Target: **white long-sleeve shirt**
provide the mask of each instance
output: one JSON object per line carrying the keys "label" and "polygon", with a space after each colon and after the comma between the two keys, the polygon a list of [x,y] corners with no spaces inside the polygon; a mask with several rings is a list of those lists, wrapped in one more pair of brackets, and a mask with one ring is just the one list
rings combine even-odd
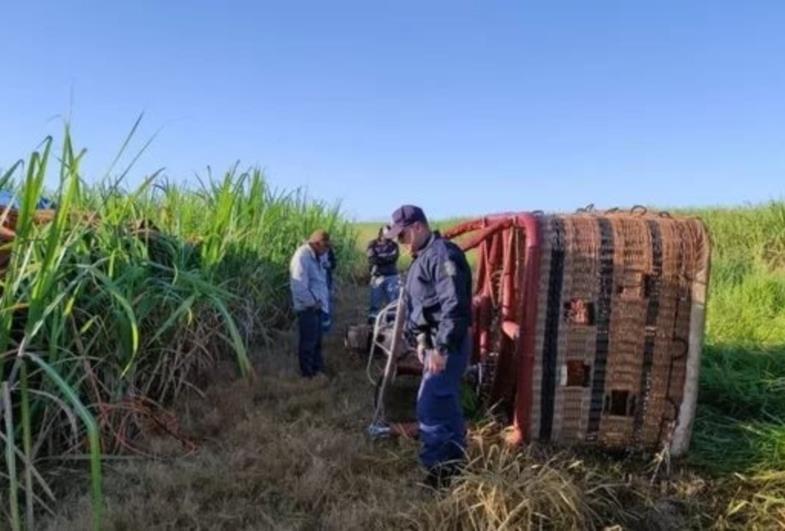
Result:
{"label": "white long-sleeve shirt", "polygon": [[297,312],[313,307],[320,303],[323,311],[329,312],[329,294],[326,277],[326,273],[318,257],[309,244],[305,243],[296,250],[290,262],[290,285],[294,309]]}

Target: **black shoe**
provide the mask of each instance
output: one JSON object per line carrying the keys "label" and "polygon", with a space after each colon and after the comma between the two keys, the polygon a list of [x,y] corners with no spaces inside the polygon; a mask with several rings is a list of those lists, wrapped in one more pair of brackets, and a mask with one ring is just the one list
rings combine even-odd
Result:
{"label": "black shoe", "polygon": [[455,477],[460,474],[461,470],[460,465],[454,464],[444,464],[440,465],[437,465],[429,469],[424,483],[429,487],[435,490],[439,490],[446,489],[450,487]]}

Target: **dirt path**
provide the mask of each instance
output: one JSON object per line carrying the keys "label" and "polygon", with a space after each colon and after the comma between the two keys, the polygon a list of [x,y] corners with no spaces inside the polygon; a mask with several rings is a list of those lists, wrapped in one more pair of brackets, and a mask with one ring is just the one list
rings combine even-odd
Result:
{"label": "dirt path", "polygon": [[[364,435],[370,416],[372,399],[361,361],[344,352],[342,340],[344,325],[363,317],[365,295],[360,289],[345,293],[335,327],[325,343],[328,380],[304,380],[297,376],[293,334],[281,335],[273,347],[260,348],[254,354],[259,380],[253,383],[234,379],[231,366],[221,367],[205,398],[193,397],[181,405],[179,415],[185,431],[200,442],[199,450],[190,456],[107,463],[105,468],[106,524],[107,529],[385,529],[412,526],[404,515],[420,502],[424,490],[416,484],[421,477],[416,465],[416,445],[411,441],[373,443]],[[48,522],[48,529],[88,529],[90,520],[89,499],[85,493],[63,500],[58,517]],[[181,455],[178,442],[168,439],[154,439],[149,442],[159,455]]]}

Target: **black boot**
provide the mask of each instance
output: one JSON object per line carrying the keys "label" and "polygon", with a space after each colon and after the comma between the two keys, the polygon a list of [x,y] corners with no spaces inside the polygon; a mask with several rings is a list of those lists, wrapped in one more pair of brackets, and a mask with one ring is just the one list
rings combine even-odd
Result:
{"label": "black boot", "polygon": [[453,463],[437,465],[429,469],[424,483],[429,487],[435,490],[440,490],[449,488],[455,476],[460,475],[460,465]]}

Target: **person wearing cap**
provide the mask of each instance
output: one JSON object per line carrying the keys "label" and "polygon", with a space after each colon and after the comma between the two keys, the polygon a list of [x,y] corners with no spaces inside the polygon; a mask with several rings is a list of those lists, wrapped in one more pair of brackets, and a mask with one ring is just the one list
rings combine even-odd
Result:
{"label": "person wearing cap", "polygon": [[321,347],[323,328],[323,313],[329,312],[329,293],[326,272],[319,258],[328,251],[330,244],[328,232],[320,229],[312,233],[308,240],[295,251],[290,263],[290,285],[294,309],[298,320],[298,353],[301,376],[311,378],[324,371],[324,365]]}
{"label": "person wearing cap", "polygon": [[422,208],[412,205],[405,205],[394,211],[388,237],[397,239],[407,249],[413,260],[406,276],[405,291],[408,311],[405,329],[407,336],[418,338],[418,354],[424,366],[422,379],[417,400],[417,415],[421,445],[420,460],[428,471],[426,482],[433,487],[445,486],[460,467],[465,458],[465,425],[460,399],[460,385],[469,360],[471,347],[471,271],[463,251],[459,247],[431,229]]}
{"label": "person wearing cap", "polygon": [[399,247],[394,241],[386,237],[385,231],[386,227],[381,227],[378,232],[377,238],[368,243],[366,251],[370,273],[370,284],[371,290],[368,322],[373,323],[377,314],[384,306],[397,299],[399,290],[398,281],[397,261],[399,257]]}

